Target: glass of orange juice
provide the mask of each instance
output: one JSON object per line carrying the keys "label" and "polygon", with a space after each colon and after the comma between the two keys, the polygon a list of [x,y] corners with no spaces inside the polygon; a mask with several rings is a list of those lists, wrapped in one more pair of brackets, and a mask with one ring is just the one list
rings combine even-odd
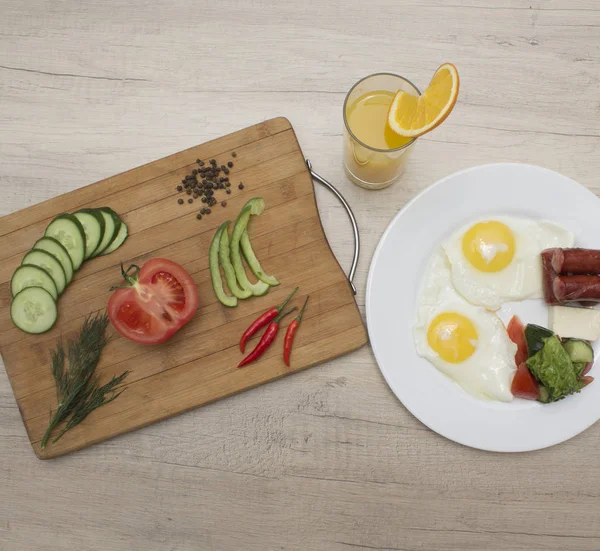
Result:
{"label": "glass of orange juice", "polygon": [[387,187],[399,178],[403,171],[416,138],[405,138],[392,131],[387,122],[387,113],[397,91],[401,90],[414,95],[421,95],[419,89],[406,78],[390,73],[376,73],[361,79],[351,88],[346,97],[343,108],[344,124],[344,165],[349,178],[358,185],[368,189],[381,189]]}

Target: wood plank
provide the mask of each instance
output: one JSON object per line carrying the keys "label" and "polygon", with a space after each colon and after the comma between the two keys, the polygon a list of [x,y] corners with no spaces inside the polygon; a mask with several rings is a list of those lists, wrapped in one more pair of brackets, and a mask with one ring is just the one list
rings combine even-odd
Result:
{"label": "wood plank", "polygon": [[[40,378],[49,373],[51,347],[58,337],[50,332],[42,335],[33,346],[23,347],[19,342],[3,347],[3,358],[15,368],[11,372],[13,389],[17,395],[27,388],[32,390],[42,382]],[[277,258],[295,248],[300,248],[317,240],[322,240],[322,233],[315,224],[307,224],[303,221],[283,228],[275,234],[264,234],[253,239],[253,247],[258,257],[265,260],[262,263],[265,268],[270,267],[272,259]],[[221,316],[224,324],[226,317],[234,320],[245,314],[250,310],[252,315],[258,315],[263,307],[260,301],[245,301],[237,308],[228,313],[219,308],[216,302],[200,306],[200,316]],[[114,332],[111,352],[106,361],[119,362],[126,358],[119,356],[119,352],[132,349],[126,346],[126,339],[120,339],[118,334]],[[62,335],[64,339],[74,338],[85,317],[80,317],[63,324]],[[281,286],[271,290],[272,301],[283,300],[290,290]],[[169,248],[169,258],[181,264],[185,259],[180,257],[180,243]],[[203,266],[193,266],[201,263],[201,259],[184,265],[191,274],[201,270]],[[150,254],[133,259],[137,262],[142,263],[149,259]],[[198,247],[195,239],[186,240],[189,247]],[[156,256],[166,256],[166,251],[156,251]]]}
{"label": "wood plank", "polygon": [[[174,238],[194,238],[196,247],[186,247],[187,256],[180,262],[184,264],[194,259],[203,259],[205,268],[208,267],[208,246],[215,228],[228,219],[228,213],[223,209],[215,209],[214,218],[212,214],[207,228],[200,226],[194,216],[182,217],[138,233],[139,239],[128,239],[115,255],[121,258],[124,263],[139,262],[152,256],[160,256],[153,253],[158,246],[170,258],[169,249]],[[263,193],[265,202],[273,206],[261,216],[254,232],[256,236],[272,230],[274,224],[281,220],[281,225],[302,221],[307,216],[314,215],[314,198],[306,184],[306,174],[299,174],[292,183],[286,182],[280,186],[271,186],[268,193]],[[120,271],[112,259],[110,267],[80,279],[75,278],[67,291],[59,299],[59,315],[62,323],[80,315],[82,311],[94,311],[101,307],[110,295],[110,287],[120,280]],[[12,325],[9,314],[11,298],[9,283],[0,285],[0,345],[7,344],[30,338]],[[232,205],[241,207],[248,197],[233,201]],[[296,195],[296,185],[299,185],[298,193],[306,193],[296,200],[288,200]],[[60,330],[60,325],[52,329],[57,334]]]}
{"label": "wood plank", "polygon": [[25,209],[5,216],[0,225],[0,237],[43,221],[46,222],[62,212],[76,210],[90,203],[110,199],[111,195],[128,188],[193,165],[197,158],[205,159],[227,154],[232,151],[258,142],[262,139],[290,129],[292,125],[283,117],[279,117],[202,144],[130,170]]}
{"label": "wood plank", "polygon": [[[143,414],[149,406],[157,408],[161,420],[191,409],[257,386],[318,364],[323,354],[339,354],[355,350],[364,337],[364,327],[360,324],[323,339],[316,333],[317,341],[297,347],[296,356],[303,355],[307,364],[291,371],[283,369],[280,356],[266,357],[261,363],[262,369],[249,370],[246,376],[243,370],[227,371],[223,368],[222,375],[212,379],[204,378],[200,363],[192,362],[176,377],[171,373],[156,376],[147,382],[143,381],[135,389],[139,403],[136,407],[117,413],[111,417],[97,419],[94,430],[84,431],[86,425],[82,424],[65,434],[64,441],[61,439],[53,449],[40,450],[39,443],[44,431],[35,431],[35,427],[31,428],[30,438],[34,438],[34,451],[40,459],[55,457],[77,450],[104,440],[107,433],[116,436],[147,425]],[[236,349],[228,349],[216,360],[217,364],[235,362]],[[346,309],[343,313],[346,320],[351,311]],[[104,407],[109,411],[114,402]],[[147,406],[142,402],[150,400]]]}
{"label": "wood plank", "polygon": [[[16,400],[35,453],[42,458],[55,457],[230,395],[305,368],[359,347],[366,342],[366,334],[350,287],[327,242],[318,214],[313,185],[293,130],[285,119],[275,119],[130,171],[0,220],[0,348]],[[102,382],[127,369],[131,372],[124,386],[127,392],[89,418],[77,430],[41,451],[37,444],[48,424],[48,412],[58,404],[50,367],[50,356],[58,338],[67,339],[75,335],[87,314],[103,310],[111,293],[109,288],[120,280],[118,262],[142,264],[151,258],[162,256],[179,263],[192,275],[200,297],[200,307],[195,317],[173,338],[163,345],[148,348],[136,345],[109,328],[109,342],[97,371]],[[48,221],[58,212],[83,206],[105,205],[113,206],[127,224],[131,235],[118,252],[86,262],[58,302],[59,318],[53,329],[42,335],[28,335],[15,328],[10,318],[10,277],[22,255],[42,233]],[[249,198],[260,195],[266,203],[265,213],[253,219],[248,229],[266,270],[276,274],[282,284],[265,297],[251,298],[234,309],[224,308],[214,297],[208,263],[208,248],[216,227],[235,216]],[[296,302],[309,293],[311,300],[294,353],[292,369],[283,366],[280,341],[249,369],[236,369],[241,356],[236,343],[244,329],[261,311],[283,300],[294,286],[302,287]],[[227,197],[227,208],[217,205],[200,221],[194,217],[201,203],[178,205],[179,192],[175,188],[197,157],[204,158],[237,152],[231,175],[233,193]],[[244,181],[244,190],[237,190],[238,181]]]}
{"label": "wood plank", "polygon": [[[175,189],[185,175],[198,165],[194,162],[175,170],[126,187],[117,192],[81,203],[69,209],[73,212],[81,208],[91,208],[109,205],[114,205],[117,212],[134,225],[139,216],[144,217],[146,213],[157,209],[156,203],[163,199],[162,205],[168,205],[171,211],[176,211],[180,216],[184,212],[197,211],[200,203],[196,201],[193,208],[186,203],[184,207],[178,205],[176,199],[182,196]],[[284,172],[279,170],[281,166],[292,159],[297,163],[297,144],[293,131],[290,129],[235,149],[238,154],[231,176],[233,194],[237,193],[237,185],[241,180],[249,189],[262,187],[273,173],[281,178]],[[0,259],[6,259],[10,265],[15,260],[11,258],[16,255],[20,258],[29,249],[28,245],[43,236],[46,227],[55,215],[53,214],[20,229],[6,234],[0,237]],[[275,168],[270,170],[273,158],[287,156],[276,163]],[[231,159],[228,151],[222,154],[221,159],[225,162]],[[5,280],[10,279],[10,271],[7,278],[6,269],[2,274]],[[209,159],[210,155],[202,158]],[[175,199],[167,202],[168,198]]]}
{"label": "wood plank", "polygon": [[[209,334],[218,328],[220,333],[209,340],[217,349],[225,342],[229,342],[222,334],[230,331],[229,327],[242,318],[247,327],[265,308],[260,300],[248,300],[244,305],[233,310],[224,310],[218,302],[207,303],[199,309],[197,317],[169,341],[170,346],[151,347],[150,353],[160,357],[165,353],[171,355],[182,342],[196,338],[203,339],[203,334]],[[11,376],[15,396],[19,401],[23,415],[28,418],[35,416],[40,412],[39,408],[47,405],[48,400],[53,401],[54,387],[50,369],[50,361],[35,363],[35,367]],[[340,295],[344,300],[348,299],[343,292],[347,282],[336,274],[323,270],[322,264],[315,262],[312,267],[295,280],[297,285],[301,287],[302,293],[311,294],[317,293],[314,305],[311,301],[311,309],[318,313],[325,308],[320,303],[326,303],[328,293],[335,291],[336,295]],[[101,372],[103,367],[132,360],[146,353],[147,347],[130,345],[129,341],[115,332],[111,337],[106,354],[98,368]],[[210,291],[210,276],[208,271],[193,275],[200,291],[204,289]],[[282,276],[289,280],[297,274],[283,271],[286,265],[290,266],[290,255],[281,256],[276,268],[282,269]],[[286,284],[273,293],[275,304],[283,301],[293,288]],[[311,255],[317,250],[322,254],[326,254],[323,241],[312,244],[317,246],[306,252]],[[49,357],[50,353],[55,347],[55,341],[46,341],[47,348],[44,348],[44,356]],[[40,388],[50,391],[48,396],[32,395]],[[334,306],[339,304],[335,300],[342,300],[336,296],[331,298]],[[296,249],[292,254],[302,254],[304,249]],[[234,335],[234,339],[238,339],[245,328]],[[81,326],[81,317],[77,322],[77,327]],[[204,346],[198,346],[198,355]],[[323,257],[311,257],[317,260]],[[42,413],[48,413],[43,408]]]}
{"label": "wood plank", "polygon": [[[120,405],[97,411],[96,420],[114,416],[143,402],[147,403],[150,395],[154,396],[154,377],[161,375],[161,379],[178,377],[189,368],[189,364],[201,365],[203,379],[218,378],[244,372],[236,367],[244,356],[239,349],[239,337],[253,319],[250,315],[220,327],[221,338],[214,338],[214,328],[200,330],[179,339],[177,347],[172,349],[163,348],[145,352],[117,363],[99,366],[100,380],[104,382],[126,370],[131,371],[125,386],[127,393]],[[302,331],[303,337],[298,333],[298,344],[305,342],[309,343],[352,327],[356,319],[347,315],[351,310],[352,304],[345,302],[340,295],[327,297],[327,293],[312,292],[313,300],[325,299],[324,306],[307,318],[307,323]],[[35,439],[47,429],[48,411],[41,408],[40,403],[52,403],[56,406],[54,387],[49,387],[24,397],[20,401],[22,414]],[[274,346],[252,365],[252,371],[261,371],[264,363],[269,358],[282,359],[282,335]],[[279,361],[282,372],[294,372],[298,366],[287,367]],[[327,287],[327,292],[337,291],[338,284]],[[143,401],[139,390],[141,381],[144,381]],[[221,391],[225,392],[231,385],[225,382]],[[227,361],[221,362],[221,355],[227,356]],[[230,335],[230,327],[238,332]],[[147,417],[150,410],[146,410],[142,417]],[[256,338],[247,352],[257,343]]]}

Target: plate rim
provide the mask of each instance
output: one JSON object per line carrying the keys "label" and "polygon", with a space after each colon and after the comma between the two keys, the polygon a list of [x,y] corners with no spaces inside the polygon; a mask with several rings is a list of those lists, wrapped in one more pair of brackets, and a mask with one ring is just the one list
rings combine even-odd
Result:
{"label": "plate rim", "polygon": [[584,185],[569,177],[557,171],[529,163],[513,162],[495,162],[476,165],[456,171],[437,180],[422,190],[403,205],[389,222],[379,239],[370,261],[365,293],[365,305],[366,323],[372,351],[378,368],[390,390],[405,409],[422,424],[435,433],[446,439],[467,447],[488,452],[507,453],[524,453],[548,448],[565,442],[580,434],[596,423],[599,419],[592,420],[582,428],[567,437],[560,435],[554,438],[549,438],[546,443],[527,447],[520,446],[510,447],[479,446],[467,441],[460,437],[452,436],[433,427],[425,421],[408,405],[399,396],[394,389],[386,371],[381,365],[379,355],[374,344],[372,325],[372,313],[371,306],[375,266],[383,248],[384,244],[397,220],[402,214],[416,202],[448,180],[470,172],[498,167],[514,167],[530,169],[544,173],[552,174],[566,180],[580,188],[591,197],[599,202],[600,198]]}

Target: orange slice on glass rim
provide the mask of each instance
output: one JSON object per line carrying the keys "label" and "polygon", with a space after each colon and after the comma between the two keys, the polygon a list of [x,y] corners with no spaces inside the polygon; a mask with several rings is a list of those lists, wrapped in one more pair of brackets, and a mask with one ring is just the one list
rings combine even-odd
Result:
{"label": "orange slice on glass rim", "polygon": [[457,100],[459,89],[459,76],[456,67],[450,63],[445,63],[436,70],[428,87],[421,96],[416,96],[400,90],[396,94],[388,112],[388,124],[393,131],[402,136],[412,138],[420,136],[432,130],[442,123],[453,109]]}

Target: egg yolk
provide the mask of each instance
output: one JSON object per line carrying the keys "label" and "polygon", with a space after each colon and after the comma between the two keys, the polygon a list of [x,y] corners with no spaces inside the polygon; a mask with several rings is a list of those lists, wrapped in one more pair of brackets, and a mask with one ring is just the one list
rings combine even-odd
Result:
{"label": "egg yolk", "polygon": [[473,323],[466,317],[457,313],[442,313],[435,317],[428,328],[427,339],[429,346],[445,361],[451,363],[459,363],[464,361],[470,357],[476,350],[478,335]]}
{"label": "egg yolk", "polygon": [[463,254],[473,267],[484,272],[497,272],[502,270],[510,264],[515,254],[515,240],[511,229],[503,223],[496,221],[489,221],[476,223],[463,235],[462,244]]}

